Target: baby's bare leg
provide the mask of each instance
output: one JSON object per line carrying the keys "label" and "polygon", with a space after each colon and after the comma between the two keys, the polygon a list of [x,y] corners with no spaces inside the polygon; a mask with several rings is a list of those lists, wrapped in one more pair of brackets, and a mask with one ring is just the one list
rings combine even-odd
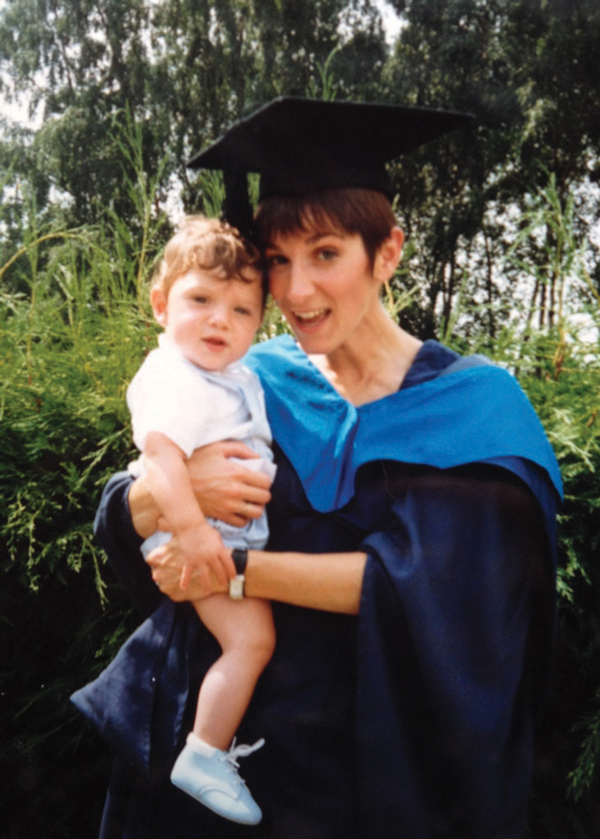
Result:
{"label": "baby's bare leg", "polygon": [[226,594],[215,594],[194,604],[201,620],[218,641],[223,653],[207,672],[200,689],[193,733],[205,742],[224,751],[228,749],[251,699],[257,680],[273,654],[275,642],[275,633],[270,602],[252,598],[234,602]]}

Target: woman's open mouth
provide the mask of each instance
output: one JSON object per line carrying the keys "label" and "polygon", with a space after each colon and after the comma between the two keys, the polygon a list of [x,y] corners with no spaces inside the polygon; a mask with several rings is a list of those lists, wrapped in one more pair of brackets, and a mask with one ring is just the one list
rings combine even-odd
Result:
{"label": "woman's open mouth", "polygon": [[294,318],[300,329],[313,329],[321,325],[322,322],[328,317],[330,310],[324,308],[300,313],[296,312],[293,313]]}

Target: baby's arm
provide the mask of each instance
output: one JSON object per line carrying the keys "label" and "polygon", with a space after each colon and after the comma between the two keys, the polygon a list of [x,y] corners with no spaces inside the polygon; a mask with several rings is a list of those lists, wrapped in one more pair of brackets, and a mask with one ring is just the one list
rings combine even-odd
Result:
{"label": "baby's arm", "polygon": [[205,582],[209,583],[211,569],[222,584],[226,584],[228,578],[235,576],[235,569],[229,553],[225,548],[217,531],[209,525],[193,493],[187,468],[185,454],[170,438],[159,432],[152,431],[147,434],[144,449],[146,468],[146,479],[150,489],[170,528],[177,536],[185,558],[180,584],[182,590],[187,588],[193,567],[197,568]]}

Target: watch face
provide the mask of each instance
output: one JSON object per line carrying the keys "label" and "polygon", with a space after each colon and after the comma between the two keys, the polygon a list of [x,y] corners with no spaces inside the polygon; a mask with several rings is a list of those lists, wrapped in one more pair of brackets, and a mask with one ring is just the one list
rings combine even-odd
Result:
{"label": "watch face", "polygon": [[229,581],[229,595],[231,599],[244,599],[244,585],[245,579],[243,575],[238,575]]}

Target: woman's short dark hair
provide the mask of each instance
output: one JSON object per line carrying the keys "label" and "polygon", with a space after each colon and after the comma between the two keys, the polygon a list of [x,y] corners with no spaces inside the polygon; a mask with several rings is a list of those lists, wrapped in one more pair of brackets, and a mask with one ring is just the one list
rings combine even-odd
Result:
{"label": "woman's short dark hair", "polygon": [[351,234],[359,234],[362,238],[372,268],[377,250],[388,237],[397,223],[389,201],[382,192],[359,188],[333,188],[295,196],[272,195],[260,202],[256,215],[256,222],[261,241],[265,246],[277,235],[287,235],[296,231],[331,226]]}

